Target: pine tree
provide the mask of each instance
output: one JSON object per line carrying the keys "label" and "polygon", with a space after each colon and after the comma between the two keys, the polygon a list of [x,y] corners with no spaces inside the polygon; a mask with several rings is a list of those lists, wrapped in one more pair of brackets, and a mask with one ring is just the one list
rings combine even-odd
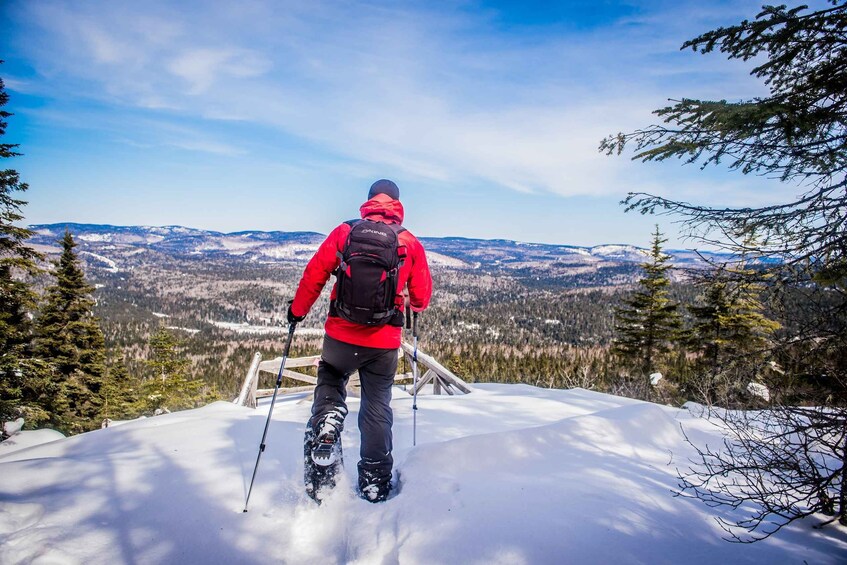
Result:
{"label": "pine tree", "polygon": [[139,409],[140,391],[140,382],[130,376],[123,362],[113,360],[108,364],[106,374],[100,392],[102,403],[100,418],[112,420],[135,418],[141,414]]}
{"label": "pine tree", "polygon": [[699,305],[692,305],[688,308],[694,317],[694,323],[690,336],[691,344],[701,355],[699,366],[707,370],[713,378],[719,373],[725,356],[724,345],[727,341],[725,326],[732,307],[729,295],[728,283],[719,270],[715,273],[701,282],[704,288],[702,300]]}
{"label": "pine tree", "polygon": [[[21,209],[26,203],[14,196],[14,192],[25,192],[29,186],[20,180],[19,174],[13,169],[0,170],[0,440],[5,438],[2,423],[24,415],[29,419],[25,398],[27,386],[32,386],[39,368],[30,360],[31,328],[29,313],[35,305],[35,295],[30,286],[19,277],[24,274],[34,274],[38,272],[35,262],[41,256],[25,244],[32,232],[15,224],[23,219]],[[5,159],[18,156],[15,144],[0,143],[0,158]],[[7,124],[6,119],[13,114],[0,109],[0,137],[5,135]],[[0,77],[0,108],[8,103],[9,97]]]}
{"label": "pine tree", "polygon": [[152,374],[141,385],[141,401],[144,413],[153,413],[157,410],[177,410],[195,407],[204,400],[204,381],[189,378],[189,361],[180,350],[185,345],[168,329],[161,327],[148,339],[152,355],[147,361],[147,366],[152,369]]}
{"label": "pine tree", "polygon": [[43,399],[51,416],[51,425],[65,432],[78,433],[99,427],[99,417],[102,402],[100,394],[105,374],[105,351],[104,338],[97,319],[93,314],[94,300],[92,296],[95,287],[88,285],[74,249],[76,245],[70,232],[66,232],[62,240],[63,253],[55,265],[56,282],[46,290],[45,298],[37,322],[36,352],[52,369],[53,379],[59,386],[52,397]]}
{"label": "pine tree", "polygon": [[670,351],[672,343],[680,338],[681,321],[678,311],[678,305],[669,299],[668,289],[671,284],[667,273],[671,270],[670,257],[662,251],[662,244],[667,241],[662,235],[657,224],[648,261],[640,265],[646,275],[638,281],[640,288],[630,298],[623,300],[623,305],[615,310],[615,329],[616,337],[613,350],[624,358],[630,361],[646,375],[655,369],[662,356]]}
{"label": "pine tree", "polygon": [[742,265],[738,267],[720,267],[705,277],[701,283],[704,288],[703,304],[689,308],[696,319],[691,333],[692,343],[702,355],[702,363],[713,376],[719,373],[727,364],[739,361],[755,366],[764,356],[769,342],[769,338],[781,325],[762,314],[764,309],[761,299],[762,288],[752,277],[753,270]]}
{"label": "pine tree", "polygon": [[689,336],[689,343],[700,356],[695,364],[699,372],[694,377],[694,386],[707,404],[720,399],[724,406],[733,401],[732,390],[740,391],[746,383],[758,378],[762,364],[766,359],[771,337],[780,325],[763,314],[764,307],[761,301],[762,285],[753,277],[756,270],[745,266],[743,257],[737,266],[722,266],[703,276],[698,284],[704,288],[701,304],[689,306],[689,311],[694,315],[694,323]]}

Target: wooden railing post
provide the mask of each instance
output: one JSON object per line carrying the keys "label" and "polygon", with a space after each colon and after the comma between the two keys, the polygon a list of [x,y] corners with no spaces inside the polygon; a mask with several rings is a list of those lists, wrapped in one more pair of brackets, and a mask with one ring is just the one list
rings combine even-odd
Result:
{"label": "wooden railing post", "polygon": [[258,376],[259,366],[262,356],[258,351],[254,356],[251,364],[244,381],[239,396],[234,402],[234,404],[255,408],[257,404],[256,401],[256,393],[258,381]]}

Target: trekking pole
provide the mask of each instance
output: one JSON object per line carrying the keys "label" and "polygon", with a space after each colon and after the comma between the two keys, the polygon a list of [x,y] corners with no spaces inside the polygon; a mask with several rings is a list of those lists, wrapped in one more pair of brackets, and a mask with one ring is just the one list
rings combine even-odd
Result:
{"label": "trekking pole", "polygon": [[417,329],[418,313],[414,311],[412,329],[414,348],[412,359],[413,379],[413,447],[416,446],[416,417],[418,408],[417,405],[417,387],[418,377],[417,356],[418,336]]}
{"label": "trekking pole", "polygon": [[273,393],[272,399],[262,437],[255,465],[247,495],[243,512],[244,513],[248,512],[247,508],[256,476],[261,456],[265,449],[266,445],[265,443],[271,419],[278,390],[281,384],[284,369],[287,358],[289,354],[296,323],[289,323],[288,336],[284,349],[276,383]]}

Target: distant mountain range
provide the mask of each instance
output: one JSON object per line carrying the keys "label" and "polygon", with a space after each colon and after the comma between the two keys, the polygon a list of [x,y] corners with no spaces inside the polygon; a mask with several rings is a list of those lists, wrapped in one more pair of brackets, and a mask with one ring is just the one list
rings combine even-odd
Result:
{"label": "distant mountain range", "polygon": [[[246,231],[227,233],[176,226],[118,226],[95,224],[57,223],[28,226],[36,233],[30,243],[44,252],[58,251],[58,241],[66,230],[70,231],[79,245],[79,250],[100,259],[103,267],[117,267],[112,256],[150,250],[173,256],[232,256],[251,261],[268,262],[307,262],[326,236],[317,232]],[[511,270],[543,268],[546,264],[561,267],[576,267],[583,265],[638,263],[645,261],[647,250],[636,246],[607,244],[590,247],[519,242],[501,239],[490,240],[453,237],[438,238],[420,238],[427,251],[429,262],[435,266],[462,269]],[[666,250],[677,267],[702,265],[705,259],[720,261],[729,259],[730,255],[705,252],[700,255],[691,250]]]}

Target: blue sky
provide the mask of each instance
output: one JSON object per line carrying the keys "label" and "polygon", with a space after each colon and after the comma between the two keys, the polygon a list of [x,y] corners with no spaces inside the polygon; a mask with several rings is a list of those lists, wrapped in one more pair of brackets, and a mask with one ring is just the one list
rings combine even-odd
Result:
{"label": "blue sky", "polygon": [[658,222],[676,248],[694,245],[677,240],[671,219],[625,214],[618,202],[630,191],[645,191],[712,205],[755,205],[778,201],[799,191],[769,180],[672,163],[643,164],[597,153],[602,137],[654,123],[650,112],[671,98],[692,97],[736,100],[763,94],[763,86],[749,76],[749,66],[678,49],[684,41],[704,31],[753,17],[762,3],[737,0],[518,2],[340,2],[262,0],[216,1],[7,0],[0,4],[0,71],[12,99],[6,141],[20,144],[24,156],[3,164],[16,168],[30,185],[25,213],[28,224],[67,221],[124,225],[180,225],[224,231],[251,229],[329,231],[339,222],[355,216],[371,181],[392,178],[400,187],[409,229],[421,236],[458,236],[583,245],[610,243],[648,244],[653,224]]}

